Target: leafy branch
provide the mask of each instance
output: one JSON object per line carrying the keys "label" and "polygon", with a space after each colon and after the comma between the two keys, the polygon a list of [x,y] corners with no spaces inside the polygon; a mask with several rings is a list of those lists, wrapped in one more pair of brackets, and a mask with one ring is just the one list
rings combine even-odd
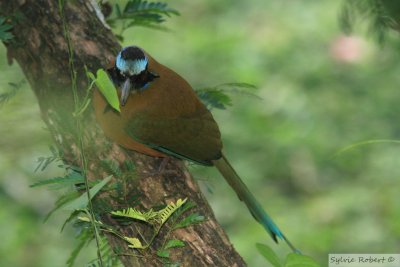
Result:
{"label": "leafy branch", "polygon": [[145,212],[141,212],[133,208],[131,208],[119,211],[115,211],[111,212],[112,215],[130,219],[139,220],[151,225],[154,228],[154,232],[149,242],[146,242],[146,245],[142,245],[141,241],[138,238],[126,237],[123,238],[129,243],[128,247],[138,249],[144,249],[150,246],[154,239],[158,234],[161,228],[171,215],[185,203],[187,199],[181,200],[183,199],[178,199],[176,203],[172,202],[162,209],[158,211],[151,209]]}
{"label": "leafy branch", "polygon": [[[24,80],[22,80],[16,83],[10,82],[7,84],[11,87],[5,92],[0,94],[0,107],[7,102],[19,92],[23,87],[23,85],[27,82]],[[0,34],[1,36],[1,31]]]}
{"label": "leafy branch", "polygon": [[369,0],[347,0],[343,2],[342,9],[340,13],[339,20],[341,27],[346,33],[350,33],[353,31],[353,27],[357,19],[360,18],[368,22],[368,29],[370,34],[375,37],[380,44],[383,43],[387,34],[391,29],[395,29],[399,30],[399,26],[398,24],[399,18],[395,16],[389,11],[395,7],[399,10],[400,4],[395,1]]}
{"label": "leafy branch", "polygon": [[120,29],[118,34],[116,35],[119,40],[123,41],[123,34],[125,30],[131,27],[136,26],[148,27],[149,28],[165,30],[165,28],[160,25],[165,21],[167,17],[171,17],[173,15],[179,15],[178,11],[172,8],[168,7],[168,4],[163,2],[152,2],[140,0],[131,0],[126,3],[124,7],[117,3],[115,4],[114,9],[115,11],[112,17],[107,18],[107,23],[114,28],[118,27],[117,26],[117,22],[121,22],[119,26]]}
{"label": "leafy branch", "polygon": [[164,241],[156,253],[158,257],[162,258],[163,264],[171,264],[171,260],[169,258],[169,250],[175,248],[183,247],[185,244],[182,240],[169,238],[172,232],[177,229],[187,227],[204,221],[204,216],[202,216],[197,213],[193,213],[183,218],[178,222],[178,219],[187,211],[197,206],[192,202],[187,202],[187,199],[178,199],[175,204],[172,202],[164,208],[157,211],[150,209],[146,211],[140,211],[134,208],[130,208],[123,210],[111,212],[112,215],[120,217],[126,221],[139,220],[148,224],[154,229],[151,237],[147,242],[144,238],[143,235],[139,233],[145,244],[136,237],[122,236],[118,233],[108,230],[110,232],[118,236],[129,243],[128,248],[143,250],[149,248],[159,233],[164,224],[169,220],[169,225],[167,228],[167,232],[164,237]]}
{"label": "leafy branch", "polygon": [[232,106],[232,101],[230,95],[234,94],[238,94],[259,99],[261,98],[256,95],[248,90],[255,90],[256,88],[254,85],[246,83],[224,83],[210,87],[200,88],[195,90],[198,96],[206,106],[210,110],[214,108],[221,109],[225,109],[229,106]]}
{"label": "leafy branch", "polygon": [[0,16],[0,41],[7,42],[13,39],[14,37],[12,33],[10,31],[13,27],[14,26],[10,23],[9,22],[7,18],[3,16]]}
{"label": "leafy branch", "polygon": [[[80,193],[75,189],[66,192],[58,198],[53,209],[49,212],[45,218],[45,222],[56,210],[66,210],[71,212],[71,213],[62,226],[61,230],[63,230],[67,223],[77,219],[81,213],[84,213],[90,217],[90,212],[88,208],[89,200],[86,192]],[[54,189],[58,189],[58,190],[67,188],[70,189],[74,187],[78,184],[83,184],[85,178],[78,172],[69,170],[66,176],[62,177],[55,177],[39,181],[31,185],[31,187],[45,186],[49,186]],[[79,243],[72,252],[67,262],[68,267],[72,267],[77,256],[84,246],[88,245],[95,237],[93,229],[91,226],[91,220],[84,220],[89,223],[81,227],[78,236],[76,237]],[[99,249],[105,260],[106,265],[102,266],[114,266],[107,263],[111,261],[114,265],[116,256],[107,250],[111,250],[104,244],[108,244],[105,240],[101,241],[104,237],[99,236]],[[108,177],[94,184],[89,189],[91,198],[94,198],[101,190],[102,192],[113,176],[108,176]],[[94,260],[94,261],[100,264],[98,259]],[[97,225],[102,223],[95,221]],[[105,255],[104,250],[108,251]]]}

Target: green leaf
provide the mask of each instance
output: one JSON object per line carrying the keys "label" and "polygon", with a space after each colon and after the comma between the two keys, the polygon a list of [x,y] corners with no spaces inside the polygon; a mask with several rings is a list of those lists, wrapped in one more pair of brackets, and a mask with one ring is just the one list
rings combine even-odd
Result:
{"label": "green leaf", "polygon": [[[114,16],[107,18],[107,22],[110,26],[114,28],[118,27],[119,32],[116,36],[120,41],[124,40],[122,35],[125,30],[134,26],[139,26],[146,27],[154,29],[162,30],[166,30],[167,28],[160,25],[173,15],[179,15],[178,11],[169,7],[167,3],[161,2],[155,2],[143,0],[128,0],[124,6],[115,3],[115,11]],[[119,21],[123,23],[115,23]]]}
{"label": "green leaf", "polygon": [[14,36],[9,32],[12,28],[13,27],[12,25],[7,23],[6,20],[6,18],[2,16],[0,16],[0,40],[3,41],[8,41],[14,38]]}
{"label": "green leaf", "polygon": [[230,95],[234,94],[238,94],[248,96],[259,99],[261,98],[249,91],[249,89],[253,90],[257,88],[254,85],[246,83],[224,83],[211,87],[200,88],[195,90],[198,96],[201,100],[207,107],[209,109],[215,108],[222,109],[226,109],[226,107],[232,105],[232,101]]}
{"label": "green leaf", "polygon": [[205,217],[197,213],[193,213],[183,219],[172,228],[174,229],[183,228],[191,225],[199,223],[204,221]]}
{"label": "green leaf", "polygon": [[[77,198],[63,206],[63,209],[68,210],[77,210],[86,208],[88,204],[89,199],[88,201],[87,193],[86,192],[82,194]],[[109,176],[104,179],[92,187],[89,191],[90,191],[91,199],[111,180],[112,176]]]}
{"label": "green leaf", "polygon": [[225,106],[230,106],[232,105],[231,100],[231,98],[225,93],[218,89],[210,88],[202,88],[195,91],[201,100],[209,109],[216,108],[220,109],[224,109],[227,107]]}
{"label": "green leaf", "polygon": [[170,254],[169,256],[169,251],[165,250],[158,250],[157,252],[157,256],[165,258],[169,258]]}
{"label": "green leaf", "polygon": [[186,244],[182,241],[177,239],[173,239],[168,241],[164,248],[166,250],[171,248],[180,247],[184,247],[185,245]]}
{"label": "green leaf", "polygon": [[124,166],[128,172],[129,171],[131,173],[132,173],[136,171],[136,167],[134,163],[132,162],[134,161],[129,160],[125,160],[124,162]]}
{"label": "green leaf", "polygon": [[127,218],[140,220],[149,223],[153,224],[152,223],[151,221],[155,219],[158,215],[158,212],[156,212],[151,209],[146,212],[142,212],[137,210],[133,208],[129,208],[119,211],[114,211],[110,213],[113,215]]}
{"label": "green leaf", "polygon": [[173,217],[176,222],[177,217],[178,218],[187,211],[195,207],[196,207],[196,203],[195,203],[192,201],[188,201],[183,205],[180,208],[174,212]]}
{"label": "green leaf", "polygon": [[73,185],[84,182],[84,177],[79,173],[75,172],[71,172],[71,173],[63,177],[55,177],[38,181],[30,185],[30,187],[35,187],[47,185],[60,186],[68,186]]}
{"label": "green leaf", "polygon": [[178,199],[176,203],[171,202],[171,203],[167,205],[168,206],[158,212],[159,213],[159,217],[161,224],[161,225],[165,223],[172,214],[184,204],[187,200],[187,198],[183,199],[185,200],[179,199]]}
{"label": "green leaf", "polygon": [[282,265],[280,260],[276,254],[269,246],[259,243],[256,244],[257,249],[261,255],[275,267],[281,267]]}
{"label": "green leaf", "polygon": [[119,5],[120,4],[115,4],[115,7],[116,15],[119,17],[123,16],[122,15],[121,9]]}
{"label": "green leaf", "polygon": [[139,249],[143,249],[147,247],[145,246],[143,246],[141,242],[138,238],[126,237],[123,238],[129,243],[131,244],[127,246],[130,248]]}
{"label": "green leaf", "polygon": [[119,162],[117,162],[113,160],[102,160],[100,163],[103,168],[104,168],[106,172],[113,175],[117,178],[121,178],[123,173],[123,172],[120,167],[118,163]]}
{"label": "green leaf", "polygon": [[284,267],[320,267],[320,263],[319,265],[315,260],[308,256],[294,253],[291,253],[287,256],[286,261]]}
{"label": "green leaf", "polygon": [[91,219],[89,217],[85,216],[81,216],[77,217],[78,220],[84,222],[91,222]]}
{"label": "green leaf", "polygon": [[118,98],[117,91],[113,83],[109,78],[107,72],[102,69],[98,69],[96,75],[97,73],[97,79],[96,77],[95,82],[98,88],[103,95],[110,106],[116,110],[116,111],[120,112],[119,100]]}

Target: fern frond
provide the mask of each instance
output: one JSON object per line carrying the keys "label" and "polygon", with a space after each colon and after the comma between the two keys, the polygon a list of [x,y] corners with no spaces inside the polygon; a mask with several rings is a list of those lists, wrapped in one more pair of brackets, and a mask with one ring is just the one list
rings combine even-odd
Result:
{"label": "fern frond", "polygon": [[153,211],[153,209],[148,210],[147,212],[143,212],[139,211],[136,209],[132,208],[128,208],[120,211],[114,211],[110,213],[113,215],[127,218],[140,220],[148,223],[152,223],[152,219],[153,220],[158,216],[158,212]]}
{"label": "fern frond", "polygon": [[178,11],[172,8],[168,7],[168,4],[163,2],[153,2],[142,0],[129,0],[123,8],[117,3],[115,6],[115,16],[107,18],[107,23],[114,28],[119,25],[115,22],[119,21],[123,22],[122,23],[120,32],[117,34],[119,39],[123,40],[122,34],[125,30],[131,27],[135,26],[139,26],[162,30],[166,30],[167,29],[159,24],[163,23],[167,17],[171,17],[173,15],[179,15]]}
{"label": "fern frond", "polygon": [[38,181],[30,185],[30,187],[35,187],[47,185],[51,185],[53,190],[54,189],[58,189],[69,186],[78,184],[84,182],[84,177],[79,173],[75,172],[71,172],[71,173],[63,177],[55,177]]}
{"label": "fern frond", "polygon": [[167,221],[169,217],[187,201],[187,198],[183,199],[185,200],[179,199],[178,199],[176,203],[171,202],[170,204],[169,204],[163,209],[159,211],[158,212],[158,218],[162,226],[166,221]]}
{"label": "fern frond", "polygon": [[156,221],[161,225],[165,223],[171,215],[185,203],[188,200],[185,198],[184,200],[178,199],[176,203],[172,202],[162,209],[158,211],[151,209],[145,212],[142,212],[134,208],[130,208],[117,211],[112,211],[111,214],[115,216],[139,220],[152,224]]}
{"label": "fern frond", "polygon": [[225,83],[213,86],[214,87],[208,87],[200,88],[195,90],[198,96],[210,111],[213,108],[224,109],[228,106],[232,106],[232,101],[230,95],[234,94],[238,94],[256,98],[260,99],[261,98],[248,90],[256,89],[256,86],[246,83],[242,83]]}
{"label": "fern frond", "polygon": [[172,15],[179,15],[179,12],[176,10],[168,7],[168,4],[163,2],[152,2],[140,0],[132,0],[128,1],[124,9],[123,14],[138,14],[147,15],[160,14],[164,14],[168,16]]}
{"label": "fern frond", "polygon": [[45,157],[39,157],[37,160],[38,164],[34,171],[36,172],[38,170],[44,171],[50,164],[54,162],[59,161],[62,159],[62,152],[58,150],[55,146],[51,145],[49,147],[50,153],[51,151],[51,156]]}
{"label": "fern frond", "polygon": [[173,229],[185,228],[191,225],[200,223],[204,221],[204,216],[197,213],[193,213],[188,216],[184,218],[179,222],[173,226]]}
{"label": "fern frond", "polygon": [[132,160],[125,160],[124,163],[124,167],[128,172],[132,172],[131,173],[136,171],[136,167],[133,162]]}
{"label": "fern frond", "polygon": [[112,175],[116,177],[117,178],[121,178],[123,172],[122,171],[120,167],[116,161],[110,160],[102,160],[101,162],[101,166],[104,168],[107,173]]}
{"label": "fern frond", "polygon": [[173,215],[174,222],[175,221],[187,211],[195,207],[196,207],[196,203],[195,203],[192,201],[188,201],[177,210],[175,212]]}

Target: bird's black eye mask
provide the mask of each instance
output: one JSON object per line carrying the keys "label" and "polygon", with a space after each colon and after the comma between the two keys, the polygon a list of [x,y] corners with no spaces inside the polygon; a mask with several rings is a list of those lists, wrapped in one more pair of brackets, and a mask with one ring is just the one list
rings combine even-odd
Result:
{"label": "bird's black eye mask", "polygon": [[159,77],[159,75],[148,70],[148,61],[146,56],[144,52],[140,48],[133,46],[124,48],[117,56],[116,61],[114,68],[108,70],[109,73],[116,86],[121,90],[120,104],[123,106],[125,105],[131,92],[135,92],[145,90],[149,86],[150,82]]}

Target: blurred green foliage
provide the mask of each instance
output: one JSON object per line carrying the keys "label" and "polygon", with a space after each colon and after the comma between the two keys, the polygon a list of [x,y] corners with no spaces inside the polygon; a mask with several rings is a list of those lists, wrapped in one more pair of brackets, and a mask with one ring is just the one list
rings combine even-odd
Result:
{"label": "blurred green foliage", "polygon": [[11,30],[12,26],[11,24],[7,23],[6,17],[0,16],[0,40],[6,42],[12,39],[13,37],[13,36],[9,31]]}
{"label": "blurred green foliage", "polygon": [[[400,38],[389,32],[383,47],[365,36],[366,22],[357,24],[354,30],[358,35],[343,37],[338,21],[342,1],[266,1],[260,0],[238,1],[186,1],[170,0],[168,4],[182,14],[167,21],[168,32],[137,28],[125,30],[123,45],[138,44],[162,63],[167,65],[182,75],[196,88],[203,88],[227,82],[244,82],[256,85],[256,92],[263,100],[236,96],[228,110],[212,110],[222,131],[227,157],[290,240],[307,255],[327,266],[327,253],[396,253],[400,247],[400,204],[398,200],[400,148],[397,144],[380,143],[361,146],[335,156],[340,149],[357,142],[376,139],[399,139],[400,129],[398,122],[400,92],[397,87],[400,69]],[[24,84],[22,89],[0,109],[0,236],[4,237],[0,245],[0,266],[64,266],[71,250],[76,244],[74,230],[68,227],[62,235],[59,231],[66,214],[58,213],[46,223],[41,224],[45,215],[52,207],[56,195],[44,188],[32,189],[28,186],[41,178],[59,176],[62,170],[52,166],[44,172],[34,172],[37,158],[50,155],[48,148],[52,141],[41,120],[36,99],[28,85]],[[266,244],[275,250],[280,258],[284,259],[289,250],[284,244],[276,246],[252,218],[243,205],[214,169],[194,166],[193,171],[203,186],[218,219],[222,224],[237,249],[250,266],[265,266],[265,261],[254,246],[257,242]],[[18,83],[24,75],[17,65],[7,66],[5,48],[0,46],[0,93],[9,90],[8,82]],[[96,256],[94,250],[79,256],[76,266],[81,266]]]}

